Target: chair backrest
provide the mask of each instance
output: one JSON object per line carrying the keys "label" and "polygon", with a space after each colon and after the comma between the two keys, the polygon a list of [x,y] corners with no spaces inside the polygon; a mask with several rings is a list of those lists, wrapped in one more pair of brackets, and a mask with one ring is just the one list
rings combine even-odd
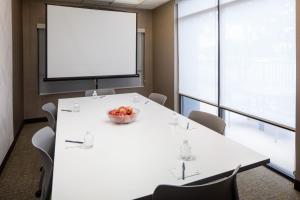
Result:
{"label": "chair backrest", "polygon": [[226,124],[223,119],[209,113],[204,112],[200,111],[193,111],[189,114],[189,118],[194,121],[202,125],[219,133],[223,135],[224,135],[225,128]]}
{"label": "chair backrest", "polygon": [[165,95],[156,93],[152,93],[147,97],[153,101],[162,105],[164,105],[167,99],[167,97]]}
{"label": "chair backrest", "polygon": [[92,96],[94,91],[98,92],[97,93],[97,95],[112,95],[116,93],[114,89],[98,89],[94,90],[87,90],[85,91],[85,95],[86,97],[91,96]]}
{"label": "chair backrest", "polygon": [[45,127],[36,132],[32,138],[32,143],[35,148],[40,152],[42,166],[44,171],[41,195],[41,199],[44,200],[48,199],[50,192],[52,176],[54,151],[55,135],[54,131],[49,127]]}
{"label": "chair backrest", "polygon": [[226,178],[211,183],[195,186],[181,186],[161,185],[156,188],[153,194],[153,200],[197,200],[201,199],[214,200],[239,200],[239,198],[236,180],[236,175],[240,167],[240,164],[234,171],[232,175]]}
{"label": "chair backrest", "polygon": [[42,110],[46,112],[46,116],[50,127],[54,130],[56,129],[56,125],[57,113],[57,109],[54,103],[50,102],[51,103],[47,103],[42,106]]}

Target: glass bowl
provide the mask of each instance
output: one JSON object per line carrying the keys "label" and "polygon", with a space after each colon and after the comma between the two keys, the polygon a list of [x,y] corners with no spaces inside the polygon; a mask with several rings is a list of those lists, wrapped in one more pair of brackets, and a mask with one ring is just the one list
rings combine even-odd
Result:
{"label": "glass bowl", "polygon": [[132,109],[132,113],[130,115],[126,114],[122,114],[114,115],[109,113],[113,110],[108,111],[107,114],[111,122],[118,124],[126,124],[134,122],[138,116],[139,112],[139,109],[133,108]]}

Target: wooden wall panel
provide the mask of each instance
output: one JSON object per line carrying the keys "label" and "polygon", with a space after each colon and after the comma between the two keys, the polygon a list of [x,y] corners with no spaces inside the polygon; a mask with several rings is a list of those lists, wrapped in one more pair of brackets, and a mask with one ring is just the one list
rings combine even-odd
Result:
{"label": "wooden wall panel", "polygon": [[13,51],[13,112],[14,130],[15,136],[20,129],[22,125],[24,117],[24,113],[23,90],[23,46],[22,23],[22,0],[12,0],[12,21]]}
{"label": "wooden wall panel", "polygon": [[168,97],[166,104],[166,106],[172,109],[174,108],[174,2],[173,0],[157,8],[153,12],[153,44],[154,60],[153,64],[154,68],[154,91],[158,93],[162,93]]}

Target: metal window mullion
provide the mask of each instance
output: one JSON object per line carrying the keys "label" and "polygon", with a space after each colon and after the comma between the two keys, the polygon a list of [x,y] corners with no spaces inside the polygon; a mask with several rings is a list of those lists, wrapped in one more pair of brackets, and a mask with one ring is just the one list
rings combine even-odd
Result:
{"label": "metal window mullion", "polygon": [[218,3],[217,8],[217,25],[218,37],[217,35],[218,39],[217,41],[218,43],[218,52],[217,50],[218,57],[217,55],[218,59],[218,67],[217,71],[218,75],[218,88],[217,86],[218,92],[218,97],[217,101],[218,107],[218,116],[222,118],[223,118],[223,114],[221,109],[220,106],[220,87],[221,89],[220,84],[220,0],[218,0],[217,5]]}

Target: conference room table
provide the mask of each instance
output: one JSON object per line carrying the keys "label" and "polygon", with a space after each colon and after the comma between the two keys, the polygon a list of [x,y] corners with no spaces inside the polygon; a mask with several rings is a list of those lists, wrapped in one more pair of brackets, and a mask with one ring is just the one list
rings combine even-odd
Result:
{"label": "conference room table", "polygon": [[[228,175],[240,164],[242,171],[257,167],[269,163],[269,158],[260,154],[217,133],[177,113],[178,121],[176,126],[176,115],[173,111],[150,100],[136,93],[129,93],[94,97],[86,97],[59,99],[58,108],[52,190],[52,200],[118,200],[149,199],[157,186],[161,184],[180,185],[188,185],[205,183]],[[107,111],[120,106],[132,106],[140,111],[138,117],[135,122],[128,124],[115,124],[110,121],[107,115]],[[188,139],[193,157],[192,161],[185,161],[187,175],[193,175],[184,179],[178,178],[175,171],[181,170],[180,148],[184,140]],[[93,147],[85,148],[80,144],[67,143],[65,140],[83,141],[87,131],[93,136]],[[71,112],[76,104],[80,106],[80,112]]]}

